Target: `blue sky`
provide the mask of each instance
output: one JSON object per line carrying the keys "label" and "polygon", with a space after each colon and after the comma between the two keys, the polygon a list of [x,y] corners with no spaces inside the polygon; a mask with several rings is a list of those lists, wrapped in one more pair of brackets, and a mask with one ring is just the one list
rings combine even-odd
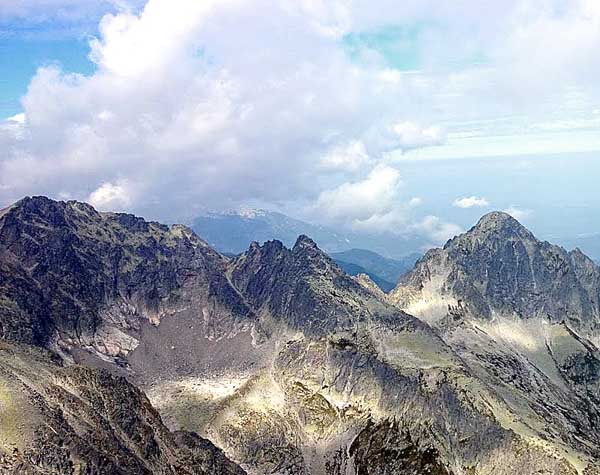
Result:
{"label": "blue sky", "polygon": [[102,0],[24,0],[0,5],[0,183],[0,206],[29,193],[87,200],[102,209],[126,210],[170,220],[211,209],[254,205],[279,210],[307,220],[355,230],[420,234],[433,245],[472,225],[480,215],[495,208],[511,212],[543,238],[573,246],[581,245],[600,258],[600,221],[599,163],[600,139],[600,5],[592,0],[467,0],[451,6],[440,0],[408,0],[401,5],[390,0],[379,0],[376,9],[369,1],[230,1],[157,0],[130,2]]}
{"label": "blue sky", "polygon": [[88,75],[94,71],[94,64],[88,60],[89,48],[88,41],[84,39],[72,38],[22,38],[14,37],[0,38],[0,116],[7,118],[23,111],[19,100],[26,94],[29,82],[36,72],[38,68],[54,64],[66,71],[75,72]]}

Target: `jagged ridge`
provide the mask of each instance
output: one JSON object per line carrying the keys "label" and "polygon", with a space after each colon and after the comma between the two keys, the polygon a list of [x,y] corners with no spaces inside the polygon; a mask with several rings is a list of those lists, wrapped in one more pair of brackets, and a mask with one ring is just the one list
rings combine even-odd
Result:
{"label": "jagged ridge", "polygon": [[[545,317],[554,322],[565,320],[572,322],[575,326],[593,331],[600,325],[600,269],[579,250],[568,252],[562,248],[539,240],[516,220],[506,213],[494,212],[484,216],[470,231],[451,240],[441,249],[431,250],[418,262],[413,270],[401,279],[391,298],[403,308],[410,308],[411,301],[418,300],[420,295],[435,291],[439,297],[459,306],[469,314],[483,318],[490,318],[493,314],[516,315],[522,318]],[[442,305],[439,309],[443,314],[447,309]]]}
{"label": "jagged ridge", "polygon": [[231,462],[211,443],[192,434],[182,432],[174,433],[168,431],[146,397],[124,379],[104,372],[77,366],[62,366],[52,354],[30,347],[0,342],[0,401],[2,405],[0,416],[0,473],[8,475],[81,475],[85,474],[142,475],[162,474],[167,475],[244,475],[244,471]]}

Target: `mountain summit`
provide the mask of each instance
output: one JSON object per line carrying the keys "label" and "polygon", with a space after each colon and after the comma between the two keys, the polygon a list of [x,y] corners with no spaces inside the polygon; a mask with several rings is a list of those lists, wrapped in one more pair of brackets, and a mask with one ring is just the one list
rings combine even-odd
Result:
{"label": "mountain summit", "polygon": [[443,248],[429,251],[416,265],[414,269],[403,277],[390,298],[403,308],[421,315],[431,321],[446,315],[449,306],[457,307],[468,314],[489,320],[494,315],[512,315],[522,318],[544,317],[553,322],[568,321],[577,327],[592,331],[600,327],[600,270],[593,262],[578,250],[569,252],[558,246],[539,240],[515,219],[506,213],[494,212],[486,215],[469,231],[449,241]]}

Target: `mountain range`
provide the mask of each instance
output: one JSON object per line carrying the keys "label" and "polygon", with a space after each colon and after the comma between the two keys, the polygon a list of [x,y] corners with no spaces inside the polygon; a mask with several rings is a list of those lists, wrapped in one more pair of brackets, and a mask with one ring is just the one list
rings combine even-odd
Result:
{"label": "mountain range", "polygon": [[308,235],[316,241],[325,252],[335,253],[357,249],[366,249],[392,259],[401,260],[415,253],[421,254],[421,250],[429,244],[422,237],[408,233],[401,234],[342,231],[302,221],[277,212],[254,209],[245,209],[238,211],[232,211],[223,213],[209,212],[190,221],[190,227],[219,252],[236,255],[245,251],[251,242],[263,243],[270,240],[278,240],[290,248],[299,235]]}
{"label": "mountain range", "polygon": [[395,287],[397,282],[403,274],[411,270],[415,263],[421,256],[418,252],[399,259],[394,259],[386,258],[374,252],[363,249],[350,249],[350,250],[329,254],[338,266],[348,274],[354,276],[361,274],[365,274],[379,287],[386,292],[390,291]]}
{"label": "mountain range", "polygon": [[[251,242],[263,243],[272,240],[277,240],[291,248],[299,235],[309,235],[318,242],[320,247],[327,252],[346,273],[353,276],[365,274],[379,287],[386,292],[391,291],[402,274],[410,270],[422,253],[416,251],[423,247],[425,242],[417,238],[406,235],[402,237],[385,234],[365,234],[336,231],[328,227],[311,224],[276,212],[252,209],[246,209],[239,211],[232,211],[225,213],[208,213],[192,220],[191,227],[197,234],[203,236],[211,246],[228,257],[233,257],[245,251]],[[387,255],[392,254],[397,258],[386,257],[371,250],[352,247],[354,245],[362,245],[366,247],[379,249]]]}
{"label": "mountain range", "polygon": [[226,257],[184,225],[166,226],[127,214],[98,212],[88,204],[33,196],[0,211],[0,340],[0,474],[186,474],[401,475],[566,474],[600,475],[600,306],[600,268],[578,250],[570,252],[539,240],[506,213],[489,213],[466,233],[425,254],[388,295],[375,287],[367,276],[351,277],[309,237],[300,234],[292,245],[276,240],[254,243],[234,257]]}

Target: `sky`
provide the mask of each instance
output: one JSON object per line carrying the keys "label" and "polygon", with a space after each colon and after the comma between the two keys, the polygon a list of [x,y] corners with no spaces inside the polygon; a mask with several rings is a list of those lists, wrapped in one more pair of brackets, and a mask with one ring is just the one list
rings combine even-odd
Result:
{"label": "sky", "polygon": [[127,211],[171,222],[205,211],[252,206],[277,210],[308,221],[369,233],[419,234],[430,245],[438,244],[473,225],[481,214],[494,210],[508,211],[544,239],[600,253],[600,160],[600,3],[595,0],[370,0],[89,0],[5,0],[0,3],[0,208],[26,195],[43,194],[54,198],[86,200],[101,210]]}

